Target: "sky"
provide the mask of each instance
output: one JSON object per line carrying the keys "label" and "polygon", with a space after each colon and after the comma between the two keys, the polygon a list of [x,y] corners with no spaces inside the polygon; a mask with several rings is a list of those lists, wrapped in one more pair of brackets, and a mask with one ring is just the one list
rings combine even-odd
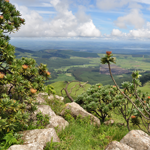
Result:
{"label": "sky", "polygon": [[16,9],[20,11],[21,15],[21,18],[25,19],[25,25],[21,25],[20,30],[10,34],[5,34],[10,36],[12,40],[13,39],[21,38],[26,39],[35,39],[39,38],[43,40],[48,39],[75,39],[79,40],[83,39],[100,40],[111,40],[122,41],[126,40],[131,41],[131,40],[140,41],[149,41],[150,35],[150,0],[10,0],[11,4],[15,5]]}

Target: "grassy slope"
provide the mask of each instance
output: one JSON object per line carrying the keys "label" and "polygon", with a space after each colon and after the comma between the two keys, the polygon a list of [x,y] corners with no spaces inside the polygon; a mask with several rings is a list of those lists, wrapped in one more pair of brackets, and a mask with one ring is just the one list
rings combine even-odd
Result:
{"label": "grassy slope", "polygon": [[[85,87],[85,90],[86,90],[92,85],[88,84],[84,85],[84,86],[84,88],[82,88],[79,89],[79,86],[75,86],[77,84],[79,84],[79,82],[71,82],[73,83],[69,84],[67,90],[68,88],[68,92],[70,92],[71,88],[74,87],[74,86],[76,87],[72,89],[72,93],[70,94],[72,98],[76,98],[76,97],[84,92],[84,90]],[[56,82],[51,84],[49,84],[53,86],[55,90],[57,95],[61,95],[61,90],[66,87],[67,83],[66,83],[63,81],[58,81],[60,82]],[[63,95],[65,98],[66,94],[65,91],[63,89]],[[67,98],[66,97],[66,102],[70,102],[71,101]],[[81,84],[83,84],[86,82],[81,82]]]}
{"label": "grassy slope", "polygon": [[[112,141],[119,141],[129,132],[127,128],[128,127],[120,126],[120,127],[116,125],[116,123],[123,123],[127,124],[126,123],[121,113],[120,114],[118,109],[115,110],[117,111],[112,110],[111,113],[112,116],[111,117],[115,122],[115,123],[114,125],[106,126],[108,125],[101,124],[101,127],[96,127],[78,119],[74,120],[70,118],[64,118],[69,122],[69,126],[64,129],[66,130],[61,131],[58,135],[61,141],[58,145],[53,143],[51,148],[59,150],[67,149],[71,150],[75,150],[77,149],[82,150],[86,149],[89,150],[93,150],[95,149],[100,150],[104,150],[108,144]],[[50,84],[54,86],[57,93],[59,95],[62,88],[66,86],[66,83],[64,82],[57,82],[52,84]],[[130,121],[130,128],[131,130],[135,130],[140,129],[136,126],[133,126]],[[45,150],[50,150],[50,143],[47,143],[47,148],[46,146]],[[77,95],[82,94],[80,93],[84,92],[82,88],[78,91]],[[73,86],[77,83],[71,83],[71,85],[67,88],[70,90],[72,86]],[[146,86],[140,88],[143,92],[146,87],[147,90],[147,84],[144,85]],[[90,86],[91,85],[87,84],[86,88],[87,90]],[[129,104],[130,109],[131,108],[131,104]],[[106,118],[106,120],[109,120],[109,118]],[[143,126],[142,129],[145,129]],[[149,82],[148,86],[150,84]],[[70,102],[69,99],[68,102]]]}
{"label": "grassy slope", "polygon": [[145,83],[143,87],[139,87],[138,89],[139,89],[143,92],[148,92],[150,95],[150,81],[146,82],[148,83]]}

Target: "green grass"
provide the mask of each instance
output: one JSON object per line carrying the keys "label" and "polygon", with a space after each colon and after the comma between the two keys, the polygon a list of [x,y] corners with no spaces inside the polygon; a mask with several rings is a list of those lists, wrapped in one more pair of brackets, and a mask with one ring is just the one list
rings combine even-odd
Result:
{"label": "green grass", "polygon": [[[132,55],[115,54],[114,54],[113,57],[116,57],[116,65],[122,68],[127,69],[140,69],[145,71],[149,70],[149,63],[146,58],[140,57],[132,57]],[[101,57],[103,57],[106,55],[104,54],[97,54]]]}
{"label": "green grass", "polygon": [[139,89],[143,92],[148,92],[150,95],[150,81],[146,82],[148,83],[145,83],[143,87],[138,87],[138,89]]}
{"label": "green grass", "polygon": [[[73,82],[69,84],[67,90],[68,88],[68,92],[70,92],[71,88],[75,86],[75,87],[75,88],[72,89],[72,93],[70,94],[72,98],[74,98],[75,100],[76,97],[84,92],[84,90],[85,87],[85,92],[91,85],[89,84],[84,85],[84,87],[84,88],[80,88],[78,87],[80,86],[76,86],[75,85],[80,83],[77,82]],[[53,86],[56,92],[56,94],[61,96],[61,90],[66,87],[67,83],[63,81],[59,81],[61,82],[56,82],[51,84],[49,84]],[[66,94],[64,90],[63,91],[63,96],[66,97],[66,102],[70,102],[70,101],[66,96]],[[84,82],[81,82],[82,85]]]}
{"label": "green grass", "polygon": [[53,80],[50,80],[50,82],[55,82],[53,83],[60,81],[72,81],[76,79],[72,76],[69,76],[65,74],[59,74],[57,78]]}

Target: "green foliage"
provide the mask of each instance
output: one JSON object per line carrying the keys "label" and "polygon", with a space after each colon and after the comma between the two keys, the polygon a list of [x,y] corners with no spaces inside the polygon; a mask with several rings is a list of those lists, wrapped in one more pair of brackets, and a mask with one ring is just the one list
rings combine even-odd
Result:
{"label": "green foliage", "polygon": [[[21,138],[23,134],[15,133],[14,132],[12,129],[10,132],[5,135],[2,139],[3,139],[3,141],[0,145],[1,146],[0,148],[7,149],[12,145],[17,144],[22,144],[23,142],[23,140]],[[29,130],[28,129],[32,130],[33,129],[44,129],[47,124],[48,126],[50,117],[48,117],[48,115],[43,116],[41,112],[39,112],[39,114],[38,112],[36,116],[37,118],[37,122],[35,126],[31,124],[33,124],[31,121],[28,127],[27,126],[23,129]]]}
{"label": "green foliage", "polygon": [[25,113],[26,108],[25,110],[26,105],[24,103],[20,103],[17,101],[9,98],[8,95],[4,94],[3,93],[3,98],[0,99],[0,119],[1,117],[0,124],[0,133],[3,135],[7,133],[11,130],[16,131],[21,130],[23,126],[28,126],[28,123],[29,115],[26,111]]}
{"label": "green foliage", "polygon": [[32,122],[33,121],[30,122],[28,128],[26,128],[26,130],[39,129],[44,129],[47,124],[48,126],[50,117],[47,115],[43,116],[41,112],[39,112],[38,114],[37,112],[36,118],[37,116],[37,121],[35,127]]}
{"label": "green foliage", "polygon": [[86,92],[81,95],[79,95],[75,101],[77,103],[82,107],[88,111],[88,112],[93,113],[99,118],[104,122],[105,118],[109,115],[109,111],[113,109],[113,107],[115,107],[119,105],[118,100],[116,100],[118,92],[116,87],[114,87],[110,85],[102,86],[102,84],[95,84],[97,85],[92,85]]}
{"label": "green foliage", "polygon": [[48,94],[48,95],[52,94],[56,94],[56,91],[55,91],[53,86],[51,85],[47,85],[45,89],[45,90]]}
{"label": "green foliage", "polygon": [[[110,76],[110,75],[103,74],[99,74],[99,67],[93,67],[95,68],[91,67],[86,68],[74,67],[76,68],[72,68],[68,69],[68,72],[71,73],[72,73],[72,74],[75,78],[76,80],[84,82],[88,81],[88,83],[93,85],[99,83],[99,82],[103,84],[104,85],[114,85],[114,84]],[[123,77],[122,78],[118,78],[118,75],[114,75],[114,77],[119,86],[121,86],[121,83],[124,81],[132,81],[132,77],[127,74],[122,74]],[[56,78],[55,82],[57,80]]]}
{"label": "green foliage", "polygon": [[140,78],[140,82],[142,83],[142,87],[146,82],[150,81],[150,74],[146,74],[148,75],[145,75],[141,77]]}
{"label": "green foliage", "polygon": [[19,139],[19,141],[18,138],[20,138],[22,135],[21,134],[13,133],[13,131],[9,132],[8,135],[7,133],[3,139],[4,140],[6,140],[1,143],[0,144],[0,149],[4,149],[2,150],[6,149],[4,150],[8,149],[11,145],[17,144],[20,144],[24,141]]}
{"label": "green foliage", "polygon": [[114,55],[113,54],[107,55],[106,53],[105,57],[101,58],[101,63],[104,64],[109,63],[107,62],[117,63],[115,62],[116,58],[114,57],[110,57]]}
{"label": "green foliage", "polygon": [[[0,85],[2,90],[0,94],[0,131],[1,137],[0,142],[4,136],[11,131],[17,132],[24,129],[28,127],[29,123],[29,112],[32,112],[36,110],[36,104],[35,93],[37,93],[44,90],[44,82],[50,77],[50,73],[48,72],[47,65],[43,64],[37,65],[35,60],[32,58],[26,58],[22,57],[21,59],[16,59],[14,54],[15,50],[14,46],[7,43],[11,39],[7,36],[3,35],[4,30],[11,33],[14,29],[18,30],[22,23],[24,25],[25,20],[19,17],[20,15],[19,11],[16,11],[15,6],[8,2],[4,1],[0,1],[0,10],[2,14],[3,19],[0,19],[0,52]],[[4,85],[8,84],[12,86],[4,89]],[[31,106],[28,109],[27,106]]]}

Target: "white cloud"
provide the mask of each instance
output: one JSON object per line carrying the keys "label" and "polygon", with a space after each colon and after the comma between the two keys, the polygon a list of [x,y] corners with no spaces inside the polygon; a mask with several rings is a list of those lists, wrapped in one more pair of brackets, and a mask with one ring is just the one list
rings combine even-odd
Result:
{"label": "white cloud", "polygon": [[118,29],[113,29],[111,35],[114,36],[122,36],[122,32]]}
{"label": "white cloud", "polygon": [[114,22],[116,26],[120,27],[121,28],[127,28],[127,26],[134,26],[136,29],[141,28],[142,28],[145,23],[145,19],[144,21],[142,14],[140,14],[138,9],[132,9],[130,13],[127,15],[122,17],[118,17],[118,19]]}
{"label": "white cloud", "polygon": [[135,30],[134,28],[134,30],[130,30],[129,33],[124,33],[117,29],[113,29],[110,35],[104,34],[104,38],[105,37],[109,39],[115,39],[122,40],[126,39],[124,40],[134,39],[143,40],[150,39],[150,22],[147,22],[146,27],[144,28],[139,29]]}
{"label": "white cloud", "polygon": [[111,10],[111,9],[123,7],[123,6],[128,4],[130,1],[131,0],[97,0],[97,5],[100,9],[105,10]]}
{"label": "white cloud", "polygon": [[142,9],[143,8],[142,5],[138,4],[139,3],[133,2],[131,1],[129,4],[128,8],[135,9]]}
{"label": "white cloud", "polygon": [[10,37],[75,37],[73,36],[79,37],[83,36],[84,37],[99,37],[101,36],[101,32],[97,29],[92,20],[89,16],[85,14],[84,9],[80,7],[78,12],[74,15],[69,9],[69,5],[67,0],[51,0],[50,3],[55,9],[56,11],[56,16],[53,18],[49,18],[48,20],[44,20],[42,16],[39,15],[38,11],[28,9],[28,8],[24,6],[20,6],[16,4],[15,5],[17,10],[19,10],[22,16],[21,17],[25,19],[25,25],[21,25],[20,29],[18,32],[12,33],[11,32]]}
{"label": "white cloud", "polygon": [[149,38],[148,39],[150,38],[150,22],[147,22],[146,28],[144,28],[136,30],[130,30],[130,32],[126,35],[130,38],[140,39],[139,38],[145,39]]}

